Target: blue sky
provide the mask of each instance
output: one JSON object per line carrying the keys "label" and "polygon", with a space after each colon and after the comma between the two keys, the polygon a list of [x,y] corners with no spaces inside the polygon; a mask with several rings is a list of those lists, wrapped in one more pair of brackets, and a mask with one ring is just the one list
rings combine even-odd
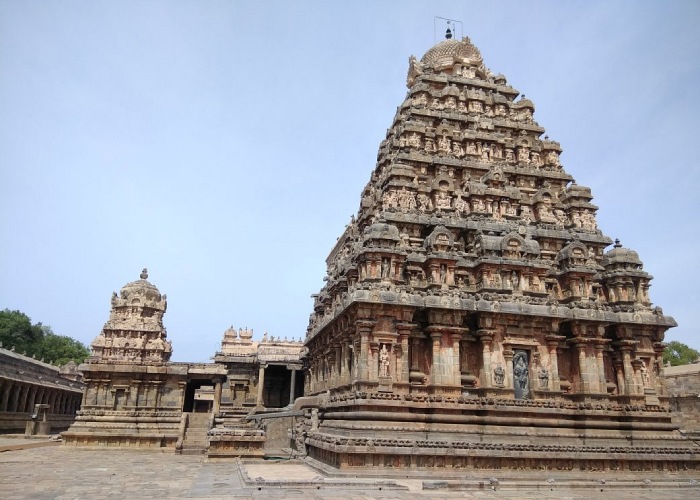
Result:
{"label": "blue sky", "polygon": [[58,332],[90,344],[108,318],[111,294],[148,267],[151,281],[169,298],[165,322],[176,360],[206,361],[215,351],[227,326],[254,328],[257,336],[302,337],[325,272],[325,257],[359,205],[360,193],[374,167],[378,146],[406,92],[405,81],[409,55],[421,56],[435,41],[433,16],[459,19],[491,70],[500,74],[536,104],[535,118],[563,148],[562,163],[580,184],[592,187],[601,229],[638,253],[653,276],[651,299],[680,323],[666,337],[698,348],[700,270],[697,262],[700,106],[696,94],[700,77],[700,3],[693,1],[446,2],[426,1],[248,2],[226,1],[91,1],[29,2],[0,0],[0,308],[19,309]]}

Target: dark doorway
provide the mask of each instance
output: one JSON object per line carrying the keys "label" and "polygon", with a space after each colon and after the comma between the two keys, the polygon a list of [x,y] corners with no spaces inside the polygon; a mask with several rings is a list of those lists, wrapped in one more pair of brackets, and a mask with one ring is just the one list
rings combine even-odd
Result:
{"label": "dark doorway", "polygon": [[198,380],[189,380],[186,387],[183,408],[182,412],[208,412],[211,408],[211,404],[205,404],[211,402],[201,401],[195,401],[195,391],[199,389],[203,386],[212,385],[212,381],[207,379],[202,379]]}
{"label": "dark doorway", "polygon": [[268,408],[280,408],[289,405],[289,396],[291,381],[291,372],[284,366],[268,365],[265,372],[263,399],[264,406]]}

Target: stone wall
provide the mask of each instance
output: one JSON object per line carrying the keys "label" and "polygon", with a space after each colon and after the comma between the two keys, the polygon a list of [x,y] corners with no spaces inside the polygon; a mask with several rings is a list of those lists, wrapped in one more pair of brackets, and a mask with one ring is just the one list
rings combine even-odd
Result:
{"label": "stone wall", "polygon": [[700,363],[691,364],[664,368],[664,376],[670,400],[671,408],[674,412],[674,422],[681,426],[681,430],[700,432]]}

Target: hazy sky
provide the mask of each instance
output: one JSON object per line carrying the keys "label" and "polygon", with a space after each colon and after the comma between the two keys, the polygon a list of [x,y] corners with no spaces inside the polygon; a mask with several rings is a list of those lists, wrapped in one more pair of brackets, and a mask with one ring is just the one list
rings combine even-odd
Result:
{"label": "hazy sky", "polygon": [[169,298],[165,322],[176,360],[205,361],[216,351],[227,326],[254,328],[256,335],[302,337],[325,272],[325,258],[359,204],[361,191],[375,165],[378,146],[404,97],[409,55],[420,56],[435,43],[434,15],[462,20],[464,31],[481,50],[485,64],[536,103],[535,118],[563,148],[562,164],[578,183],[592,188],[602,231],[638,252],[653,280],[650,298],[680,323],[666,337],[699,348],[699,214],[700,74],[700,1],[461,1],[457,2],[415,1],[86,1],[0,1],[0,308],[18,309],[59,332],[90,344],[108,318],[111,294],[148,267],[151,281]]}

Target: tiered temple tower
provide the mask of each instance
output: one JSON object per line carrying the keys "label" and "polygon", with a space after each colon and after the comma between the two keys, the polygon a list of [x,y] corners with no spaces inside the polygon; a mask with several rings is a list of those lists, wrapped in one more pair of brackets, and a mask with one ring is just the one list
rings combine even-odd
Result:
{"label": "tiered temple tower", "polygon": [[604,252],[613,241],[599,230],[590,189],[576,184],[560,163],[561,149],[533,119],[534,104],[484,66],[479,50],[468,39],[440,41],[419,60],[411,56],[407,81],[408,92],[379,148],[376,166],[363,192],[360,207],[327,259],[327,282],[316,297],[305,342],[309,349],[306,394],[319,396],[320,417],[309,424],[307,443],[309,457],[336,467],[496,468],[613,469],[697,468],[699,462],[691,445],[677,434],[671,422],[661,377],[664,332],[677,324],[649,300],[650,279],[637,254],[616,242],[612,250]]}
{"label": "tiered temple tower", "polygon": [[91,345],[93,354],[79,368],[84,375],[85,389],[82,404],[75,423],[62,437],[68,445],[90,445],[156,447],[175,447],[179,436],[183,405],[188,377],[188,364],[168,363],[172,350],[163,323],[163,316],[167,307],[167,297],[147,280],[148,274],[144,268],[139,280],[126,284],[118,295],[113,292],[109,319]]}

